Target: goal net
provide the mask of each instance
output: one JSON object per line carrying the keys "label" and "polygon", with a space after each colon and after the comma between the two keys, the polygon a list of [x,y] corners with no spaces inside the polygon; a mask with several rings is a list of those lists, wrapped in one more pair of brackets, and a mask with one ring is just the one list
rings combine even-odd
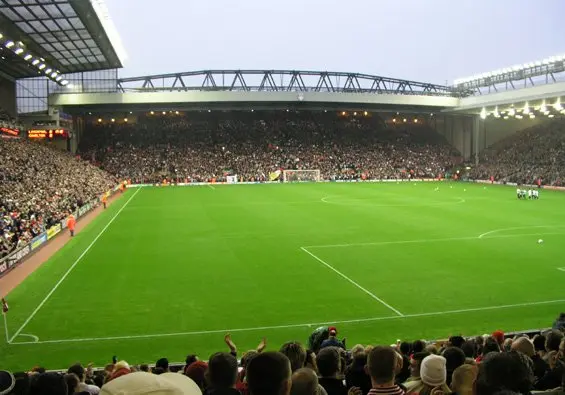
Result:
{"label": "goal net", "polygon": [[320,181],[320,170],[283,170],[283,182],[316,182]]}

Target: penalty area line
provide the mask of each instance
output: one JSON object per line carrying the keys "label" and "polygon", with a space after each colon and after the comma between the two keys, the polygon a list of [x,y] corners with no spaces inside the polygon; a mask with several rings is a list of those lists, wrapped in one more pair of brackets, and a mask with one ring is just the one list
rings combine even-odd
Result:
{"label": "penalty area line", "polygon": [[397,315],[402,317],[403,315],[401,312],[365,288],[326,262],[314,254],[309,251],[304,247],[300,247],[300,249],[325,266],[361,290],[380,303],[392,311]]}
{"label": "penalty area line", "polygon": [[52,344],[65,343],[102,341],[157,338],[202,335],[224,333],[230,333],[299,328],[308,328],[327,325],[362,323],[404,319],[424,317],[428,317],[475,312],[534,306],[565,303],[565,299],[558,300],[552,300],[501,305],[485,307],[471,308],[424,313],[408,314],[401,316],[396,315],[333,321],[325,321],[309,323],[243,328],[213,330],[193,331],[170,333],[163,333],[140,335],[101,337],[49,340],[26,342],[15,342],[9,344],[11,345]]}
{"label": "penalty area line", "polygon": [[98,234],[75,261],[71,266],[63,275],[25,321],[9,340],[9,343],[13,343],[14,339],[20,335],[22,331],[35,316],[52,295],[69,275],[77,265],[109,227],[136,195],[140,192],[142,188],[138,188],[135,192],[125,203]]}

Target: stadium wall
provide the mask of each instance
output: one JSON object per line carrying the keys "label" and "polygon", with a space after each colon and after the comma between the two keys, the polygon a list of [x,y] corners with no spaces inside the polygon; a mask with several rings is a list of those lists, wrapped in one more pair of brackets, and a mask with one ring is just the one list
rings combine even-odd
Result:
{"label": "stadium wall", "polygon": [[16,97],[16,85],[15,81],[11,81],[0,77],[0,108],[4,110],[11,116],[15,118],[17,114]]}
{"label": "stadium wall", "polygon": [[473,153],[472,117],[449,115],[435,116],[435,131],[445,137],[448,142],[461,153],[461,155],[468,161]]}

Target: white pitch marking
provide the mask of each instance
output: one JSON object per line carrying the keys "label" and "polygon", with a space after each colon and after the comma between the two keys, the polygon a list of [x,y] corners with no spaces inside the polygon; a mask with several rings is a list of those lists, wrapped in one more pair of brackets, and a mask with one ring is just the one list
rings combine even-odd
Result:
{"label": "white pitch marking", "polygon": [[557,270],[565,272],[565,267],[558,267]]}
{"label": "white pitch marking", "polygon": [[130,202],[143,188],[139,188],[126,202],[99,233],[95,238],[81,254],[59,280],[51,290],[40,303],[22,325],[15,333],[10,340],[10,344],[16,338],[42,307],[62,283],[81,260],[113,222],[123,210]]}
{"label": "white pitch marking", "polygon": [[314,254],[309,251],[304,247],[300,247],[303,251],[318,261],[337,274],[342,277],[361,290],[379,302],[386,307],[391,310],[399,316],[404,316],[401,312],[393,307],[380,298],[375,295],[347,276]]}
{"label": "white pitch marking", "polygon": [[5,331],[6,341],[9,345],[10,341],[8,329],[6,314],[7,313],[3,313],[3,318]]}
{"label": "white pitch marking", "polygon": [[244,332],[270,330],[278,329],[305,328],[318,326],[368,322],[436,316],[493,310],[533,306],[562,303],[565,303],[565,299],[531,302],[474,308],[461,309],[426,313],[407,314],[402,316],[395,315],[393,316],[375,317],[356,319],[343,320],[296,324],[243,328],[199,331],[168,333],[160,333],[156,334],[104,337],[99,337],[68,339],[48,340],[36,342],[19,342],[11,343],[11,345],[42,344],[50,344],[80,342],[115,340],[120,340],[184,336],[224,333]]}
{"label": "white pitch marking", "polygon": [[[458,198],[458,200],[454,202],[440,202],[428,204],[374,204],[370,204],[371,207],[432,207],[441,206],[454,205],[461,204],[466,202],[466,200],[462,198]],[[371,202],[371,199],[349,199],[345,198],[341,201],[348,201],[352,203],[343,203],[338,200],[337,202],[329,200],[332,196],[326,196],[319,199],[324,203],[328,204],[341,205],[351,205],[356,204],[356,201],[364,202]],[[361,204],[367,204],[363,203]]]}
{"label": "white pitch marking", "polygon": [[527,226],[513,227],[496,229],[488,232],[483,233],[477,237],[480,239],[483,238],[488,235],[505,231],[514,230],[530,229],[535,228],[565,228],[565,225],[536,225],[534,226]]}
{"label": "white pitch marking", "polygon": [[[20,332],[19,337],[29,337],[35,340],[32,342],[35,343],[39,342],[39,337],[36,336],[31,334],[25,334],[21,333]],[[25,342],[28,343],[30,342]]]}
{"label": "white pitch marking", "polygon": [[210,184],[207,184],[207,186],[213,190],[217,189],[216,188]]}
{"label": "white pitch marking", "polygon": [[[419,239],[403,240],[391,241],[375,242],[357,243],[341,244],[319,245],[313,245],[302,247],[307,249],[316,248],[328,248],[341,247],[364,246],[392,245],[397,244],[426,243],[448,241],[450,241],[478,240],[479,236],[467,236],[465,237],[442,238],[432,239]],[[563,235],[563,232],[551,232],[549,233],[536,233],[520,234],[500,235],[496,235],[488,237],[483,237],[479,239],[513,238],[527,236],[550,235]]]}

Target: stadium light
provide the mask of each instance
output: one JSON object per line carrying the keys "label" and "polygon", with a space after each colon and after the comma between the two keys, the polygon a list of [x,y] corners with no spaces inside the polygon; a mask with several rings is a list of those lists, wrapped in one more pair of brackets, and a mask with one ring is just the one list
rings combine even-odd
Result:
{"label": "stadium light", "polygon": [[128,122],[128,118],[124,118],[124,122],[128,123],[126,122]]}
{"label": "stadium light", "polygon": [[115,119],[113,118],[112,117],[111,122],[115,122]]}
{"label": "stadium light", "polygon": [[57,78],[56,76],[56,81],[58,82],[62,80],[63,77],[62,76],[58,76]]}
{"label": "stadium light", "polygon": [[[179,111],[175,111],[175,114],[178,115],[179,115]],[[131,112],[130,113],[131,115]]]}
{"label": "stadium light", "polygon": [[153,115],[154,115],[154,111],[151,111],[150,114]]}
{"label": "stadium light", "polygon": [[516,114],[516,112],[514,108],[511,108],[508,112],[509,115],[511,116],[515,116]]}
{"label": "stadium light", "polygon": [[102,121],[102,119],[100,118],[98,118],[98,122],[101,123]]}
{"label": "stadium light", "polygon": [[530,112],[529,105],[528,107],[528,102],[526,102],[524,107],[523,112],[525,114],[529,114]]}
{"label": "stadium light", "polygon": [[406,123],[407,121],[406,117],[405,119],[404,117],[403,122]]}
{"label": "stadium light", "polygon": [[43,70],[46,66],[43,62],[42,64],[40,64],[38,68],[40,69],[38,70]]}
{"label": "stadium light", "polygon": [[353,115],[356,116],[357,116],[357,112],[354,112]]}
{"label": "stadium light", "polygon": [[164,111],[163,110],[162,115],[166,115],[166,111]]}
{"label": "stadium light", "polygon": [[5,47],[8,48],[10,48],[14,46],[16,44],[12,41],[8,41],[5,43]]}
{"label": "stadium light", "polygon": [[45,74],[49,74],[53,71],[52,70],[51,68],[47,68],[45,71]]}
{"label": "stadium light", "polygon": [[483,107],[480,113],[480,118],[484,120],[485,118],[486,120],[487,114],[485,107]]}
{"label": "stadium light", "polygon": [[554,114],[550,114],[549,113],[548,118],[553,118],[555,115]]}
{"label": "stadium light", "polygon": [[367,116],[368,114],[368,112],[366,111],[364,111],[364,116]]}
{"label": "stadium light", "polygon": [[33,57],[32,56],[31,54],[27,54],[24,56],[24,60],[28,61],[29,60]]}
{"label": "stadium light", "polygon": [[392,121],[394,123],[396,123],[396,118],[393,118]]}
{"label": "stadium light", "polygon": [[3,35],[1,32],[0,34],[0,39],[4,38],[3,37]]}
{"label": "stadium light", "polygon": [[54,71],[51,75],[51,78],[55,79],[57,77],[57,73],[55,72]]}
{"label": "stadium light", "polygon": [[416,123],[418,123],[418,119],[416,118],[414,118],[413,122]]}
{"label": "stadium light", "polygon": [[25,51],[21,48],[19,48],[14,51],[17,55],[19,55]]}
{"label": "stadium light", "polygon": [[561,111],[563,108],[560,102],[560,98],[558,98],[555,103],[554,106],[554,107],[557,111]]}

